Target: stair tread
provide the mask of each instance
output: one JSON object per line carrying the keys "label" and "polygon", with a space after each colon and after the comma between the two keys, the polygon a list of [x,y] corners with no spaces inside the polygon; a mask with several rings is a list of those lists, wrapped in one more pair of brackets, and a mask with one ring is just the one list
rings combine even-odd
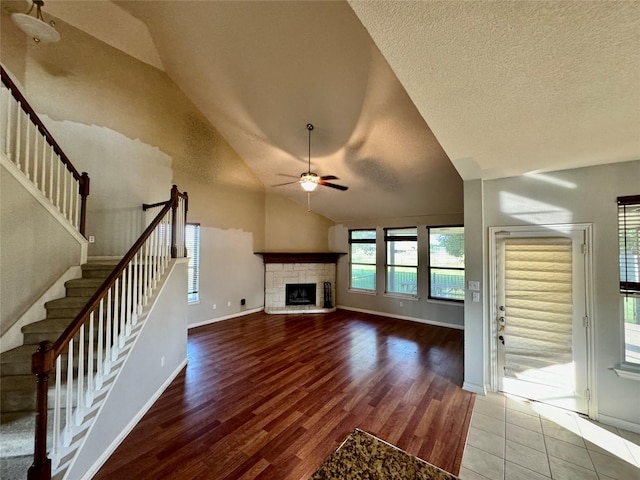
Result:
{"label": "stair tread", "polygon": [[68,308],[83,307],[88,301],[92,297],[86,296],[80,296],[76,297],[65,297],[49,301],[45,303],[45,308]]}
{"label": "stair tread", "polygon": [[104,279],[96,278],[79,278],[73,279],[65,282],[65,287],[94,287],[97,289],[104,281]]}
{"label": "stair tread", "polygon": [[24,361],[26,357],[26,359],[30,359],[35,352],[37,348],[35,345],[23,345],[7,351],[0,354],[0,363],[12,363]]}
{"label": "stair tread", "polygon": [[22,327],[21,331],[24,333],[47,332],[58,332],[62,333],[71,322],[74,318],[68,317],[64,318],[44,319],[40,321]]}

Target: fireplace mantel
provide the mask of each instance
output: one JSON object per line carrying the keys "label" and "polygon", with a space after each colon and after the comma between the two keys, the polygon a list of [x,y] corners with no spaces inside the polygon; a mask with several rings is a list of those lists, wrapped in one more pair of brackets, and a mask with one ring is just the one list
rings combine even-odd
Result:
{"label": "fireplace mantel", "polygon": [[283,264],[288,263],[337,263],[338,258],[346,253],[338,252],[254,252],[255,254],[262,255],[265,264],[275,263],[279,263]]}

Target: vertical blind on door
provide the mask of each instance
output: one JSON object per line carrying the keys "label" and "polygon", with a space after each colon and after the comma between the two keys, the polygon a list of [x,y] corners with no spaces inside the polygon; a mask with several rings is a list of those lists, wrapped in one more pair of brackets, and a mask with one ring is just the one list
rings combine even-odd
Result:
{"label": "vertical blind on door", "polygon": [[572,286],[572,240],[565,238],[505,238],[505,280],[504,284],[505,302],[505,376],[550,385],[567,387],[574,378],[572,360],[572,307],[573,303]]}

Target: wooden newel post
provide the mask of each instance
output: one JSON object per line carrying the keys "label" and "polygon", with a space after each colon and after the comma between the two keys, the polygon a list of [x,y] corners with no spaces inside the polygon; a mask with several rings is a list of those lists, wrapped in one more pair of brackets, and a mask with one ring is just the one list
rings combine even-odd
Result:
{"label": "wooden newel post", "polygon": [[171,200],[172,208],[171,206],[172,215],[171,246],[171,258],[177,258],[177,220],[178,194],[178,190],[177,185],[173,185],[171,192]]}
{"label": "wooden newel post", "polygon": [[79,229],[80,233],[84,236],[85,235],[86,221],[87,198],[89,194],[90,188],[90,180],[87,172],[82,172],[81,178],[79,186],[81,199],[80,222]]}
{"label": "wooden newel post", "polygon": [[31,466],[28,470],[28,480],[51,480],[51,461],[47,456],[47,426],[48,388],[49,376],[53,363],[52,349],[53,345],[48,341],[44,341],[39,344],[38,350],[32,355],[32,372],[36,375],[37,389],[37,399],[35,425],[35,439],[34,460]]}

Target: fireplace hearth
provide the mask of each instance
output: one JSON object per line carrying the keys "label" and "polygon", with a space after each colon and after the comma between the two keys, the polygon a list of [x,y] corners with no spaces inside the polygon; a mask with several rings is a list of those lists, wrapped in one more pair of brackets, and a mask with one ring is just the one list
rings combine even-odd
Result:
{"label": "fireplace hearth", "polygon": [[316,303],[316,283],[296,283],[294,284],[286,284],[286,299],[285,304],[288,306],[315,305]]}

